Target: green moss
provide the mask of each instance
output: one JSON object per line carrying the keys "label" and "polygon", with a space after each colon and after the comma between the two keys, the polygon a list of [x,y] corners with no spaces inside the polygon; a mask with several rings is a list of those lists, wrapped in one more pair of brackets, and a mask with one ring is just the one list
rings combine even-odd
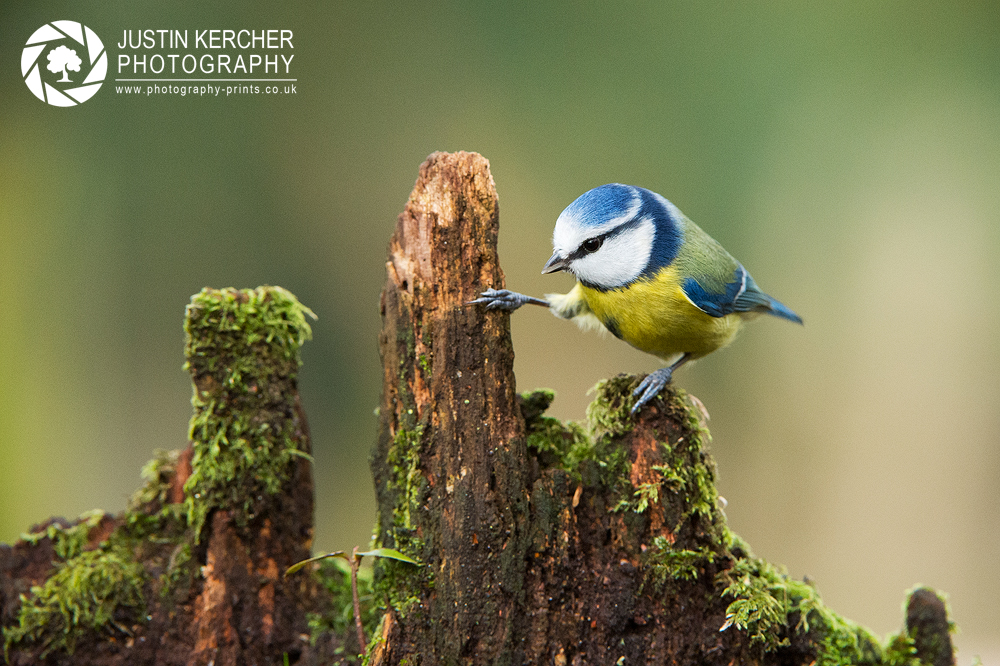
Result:
{"label": "green moss", "polygon": [[429,358],[426,354],[420,354],[418,360],[418,364],[421,369],[426,376],[431,376],[432,370]]}
{"label": "green moss", "polygon": [[295,378],[300,365],[299,348],[312,334],[305,317],[314,315],[281,287],[263,287],[253,290],[204,290],[192,298],[185,323],[187,368],[194,378],[193,415],[190,434],[193,444],[192,473],[185,485],[185,503],[169,503],[179,453],[159,451],[143,470],[144,485],[134,495],[125,514],[115,519],[116,527],[96,550],[84,551],[91,531],[107,518],[100,510],[86,514],[73,526],[54,524],[23,538],[31,544],[50,538],[58,561],[53,575],[22,597],[17,626],[3,629],[5,651],[22,644],[40,645],[44,655],[56,649],[71,652],[86,631],[101,634],[130,631],[127,626],[145,617],[144,589],[165,600],[186,594],[198,571],[192,550],[208,512],[216,508],[233,509],[237,522],[249,520],[261,495],[280,492],[288,481],[294,459],[307,455],[296,447],[302,436],[289,407],[295,403]]}
{"label": "green moss", "polygon": [[[52,524],[37,532],[22,536],[28,543],[36,544],[45,538],[51,539],[56,557],[56,571],[41,585],[32,587],[30,595],[22,595],[17,626],[4,630],[5,650],[17,645],[39,644],[45,654],[54,650],[72,652],[79,639],[88,631],[103,635],[130,632],[126,624],[144,620],[144,591],[153,571],[153,591],[159,588],[160,598],[167,598],[185,582],[185,590],[193,581],[196,567],[192,559],[191,539],[181,505],[166,503],[177,452],[159,452],[142,470],[147,483],[134,494],[128,511],[115,519],[99,510],[87,512],[73,525]],[[115,522],[115,527],[95,549],[85,552],[91,532],[105,521]]]}
{"label": "green moss", "polygon": [[[600,483],[614,489],[623,496],[632,496],[633,490],[628,480],[629,464],[626,452],[612,440],[607,430],[589,423],[585,425],[571,421],[565,422],[544,415],[544,411],[551,403],[555,393],[547,389],[538,389],[521,395],[521,408],[526,424],[526,445],[529,451],[537,455],[545,467],[563,469],[575,483]],[[605,423],[614,420],[609,414],[608,410],[598,409],[598,422]],[[595,436],[595,431],[605,434]]]}
{"label": "green moss", "polygon": [[[382,542],[377,545],[396,549],[404,554],[418,560],[425,558],[425,543],[418,533],[414,517],[424,502],[428,491],[427,482],[419,467],[424,428],[421,423],[410,429],[398,429],[385,458],[393,472],[387,486],[395,495],[392,524],[387,531],[388,542]],[[421,593],[433,586],[433,575],[427,567],[414,568],[410,565],[388,559],[378,558],[374,564],[375,574],[373,587],[377,598],[393,609],[403,617],[418,603]]]}
{"label": "green moss", "polygon": [[197,537],[210,510],[217,508],[233,510],[238,523],[251,519],[257,496],[277,494],[288,480],[293,458],[308,455],[297,449],[297,422],[286,410],[295,400],[295,379],[300,363],[299,348],[312,334],[306,316],[316,316],[287,291],[279,287],[262,287],[252,290],[203,290],[192,298],[185,321],[187,369],[193,374],[195,387],[192,403],[194,410],[189,436],[193,443],[192,473],[185,484],[187,518]]}
{"label": "green moss", "polygon": [[[877,640],[867,630],[835,613],[823,604],[817,591],[808,583],[791,579],[786,573],[768,562],[754,557],[747,550],[747,556],[736,560],[733,567],[719,574],[720,584],[724,584],[723,596],[734,598],[727,608],[723,630],[732,627],[747,633],[753,644],[759,644],[766,652],[789,644],[789,632],[814,633],[819,648],[816,659],[817,666],[831,666],[843,664],[884,664],[882,651]],[[746,545],[740,542],[741,550]]]}
{"label": "green moss", "polygon": [[[691,416],[686,442],[678,442],[675,451],[668,442],[663,442],[665,463],[654,467],[662,476],[661,482],[646,482],[635,488],[630,481],[631,465],[619,441],[632,427],[634,420],[629,411],[633,401],[631,394],[636,382],[633,377],[621,375],[597,384],[593,390],[597,394],[587,411],[587,426],[572,422],[563,422],[543,415],[555,396],[551,390],[541,389],[521,394],[521,409],[527,426],[527,448],[536,454],[545,466],[562,468],[578,483],[584,480],[588,469],[598,471],[598,479],[586,479],[588,483],[598,482],[619,497],[610,510],[644,513],[651,505],[660,501],[664,488],[669,488],[684,498],[689,505],[681,517],[680,523],[695,513],[715,522],[717,515],[714,470],[709,469],[709,460],[700,458],[702,443],[707,437],[707,433],[696,416]],[[666,393],[667,408],[690,414],[690,399],[681,391],[672,389]]]}
{"label": "green moss", "polygon": [[751,637],[751,643],[760,643],[771,649],[788,643],[780,638],[780,632],[787,623],[787,616],[790,609],[783,578],[768,563],[755,559],[748,558],[739,560],[726,573],[728,584],[722,592],[723,596],[732,596],[734,600],[727,608],[723,630],[733,627],[746,632]]}
{"label": "green moss", "polygon": [[651,547],[643,559],[647,574],[647,581],[652,582],[657,592],[662,592],[670,581],[686,581],[695,580],[702,573],[705,566],[713,563],[719,555],[705,546],[697,550],[681,549],[676,549],[666,536],[655,536]]}
{"label": "green moss", "polygon": [[866,629],[826,609],[826,613],[822,616],[825,622],[822,626],[823,637],[820,642],[816,660],[816,666],[842,666],[846,665],[871,666],[878,664],[886,664],[883,651],[875,637]]}
{"label": "green moss", "polygon": [[134,561],[131,553],[125,549],[111,547],[79,553],[57,566],[57,570],[42,586],[32,586],[30,596],[22,595],[17,626],[3,629],[5,654],[15,645],[26,643],[41,644],[43,657],[54,650],[64,650],[72,654],[79,639],[88,632],[112,633],[116,630],[129,635],[128,625],[144,617],[145,603],[142,591],[146,576],[143,567]]}
{"label": "green moss", "polygon": [[396,434],[392,447],[388,451],[387,460],[393,471],[393,477],[388,486],[397,493],[396,509],[393,513],[396,526],[406,530],[412,530],[414,526],[411,513],[419,507],[418,500],[423,484],[423,478],[419,469],[421,442],[424,427],[419,425],[413,430],[399,430]]}
{"label": "green moss", "polygon": [[88,542],[88,536],[91,530],[99,524],[107,515],[103,510],[92,510],[81,515],[77,523],[67,526],[57,523],[52,523],[44,529],[34,533],[22,534],[20,538],[33,545],[37,545],[41,540],[48,538],[52,540],[55,554],[62,560],[67,560],[80,554]]}
{"label": "green moss", "polygon": [[121,526],[109,537],[110,541],[118,540],[132,547],[142,542],[149,544],[170,544],[174,546],[190,540],[191,536],[187,530],[187,515],[183,504],[170,504],[169,497],[180,451],[155,450],[153,458],[143,468],[141,474],[146,483],[134,493],[129,503],[129,508],[123,516]]}
{"label": "green moss", "polygon": [[650,483],[638,488],[633,487],[630,479],[631,465],[626,452],[617,440],[630,431],[634,424],[634,417],[629,411],[633,402],[631,394],[635,384],[634,378],[627,375],[619,375],[600,382],[591,390],[596,396],[587,409],[587,431],[592,442],[593,458],[599,468],[602,485],[610,490],[618,499],[611,509],[616,512],[627,511],[642,513],[647,509],[651,501],[659,501],[659,488]]}
{"label": "green moss", "polygon": [[175,593],[187,591],[193,584],[198,564],[193,560],[192,546],[191,542],[181,542],[174,547],[168,559],[166,568],[159,577],[159,595],[162,600],[170,599]]}
{"label": "green moss", "polygon": [[[644,557],[646,579],[659,593],[672,582],[694,580],[720,559],[735,561],[732,567],[718,574],[717,583],[723,597],[730,598],[724,628],[746,632],[752,643],[769,652],[787,644],[793,632],[811,633],[819,646],[816,665],[897,663],[884,658],[878,642],[867,630],[839,616],[824,605],[812,585],[790,579],[785,572],[753,556],[747,544],[729,530],[718,506],[714,464],[704,451],[711,438],[703,419],[703,410],[686,392],[671,386],[662,394],[662,407],[682,428],[676,441],[662,439],[662,464],[651,467],[661,478],[635,487],[630,482],[630,462],[614,453],[621,450],[617,443],[635,424],[630,411],[636,378],[622,375],[597,384],[596,396],[587,413],[592,456],[602,469],[601,484],[621,493],[612,510],[642,513],[670,493],[682,500],[682,512],[672,532],[677,533],[685,522],[695,517],[710,540],[697,548],[675,548],[667,536],[657,536]],[[558,444],[559,424],[538,415],[535,426],[547,442]],[[899,650],[886,655],[904,654]]]}
{"label": "green moss", "polygon": [[550,389],[541,388],[522,393],[519,397],[519,403],[522,415],[529,429],[544,413],[555,399],[555,392]]}
{"label": "green moss", "polygon": [[134,551],[148,564],[156,582],[154,589],[162,601],[182,597],[194,582],[197,572],[197,563],[193,560],[194,532],[188,529],[187,513],[183,503],[169,504],[169,493],[180,451],[158,451],[141,471],[146,484],[134,493],[128,510],[122,517],[121,525],[108,537],[108,543]]}
{"label": "green moss", "polygon": [[[413,611],[420,606],[422,596],[434,588],[434,575],[428,567],[416,567],[396,560],[378,558],[373,564],[372,590],[378,606],[371,610],[379,615],[390,608],[401,618],[405,619]],[[423,541],[413,536],[402,539],[403,545],[414,551],[418,550],[416,546],[423,547]]]}
{"label": "green moss", "polygon": [[902,632],[896,635],[890,636],[885,649],[883,663],[887,666],[921,666],[921,662],[917,656],[917,651],[913,638],[906,632]]}
{"label": "green moss", "polygon": [[[372,664],[375,653],[380,647],[383,642],[384,623],[389,614],[382,614],[372,633],[365,633],[370,637],[367,646],[365,653],[362,657],[362,664]],[[410,663],[407,656],[400,662],[400,666]]]}
{"label": "green moss", "polygon": [[[409,389],[414,366],[406,360],[415,358],[415,337],[411,327],[400,327],[397,331],[396,346],[400,349],[396,401],[397,422],[394,435],[385,454],[390,476],[386,484],[392,504],[392,524],[386,525],[382,522],[383,516],[380,511],[373,538],[373,546],[394,548],[417,560],[424,560],[426,544],[419,534],[415,517],[426,500],[429,489],[427,481],[420,469],[420,454],[422,450],[425,424],[418,422],[414,398]],[[420,596],[433,586],[433,575],[427,567],[416,568],[391,560],[377,558],[373,567],[373,590],[382,610],[388,606],[403,617],[419,602]],[[416,364],[429,374],[431,370],[430,359],[424,356]],[[425,330],[423,341],[426,347],[430,347],[430,330]],[[404,319],[411,316],[405,303],[401,303]]]}
{"label": "green moss", "polygon": [[[291,292],[276,286],[264,286],[254,289],[205,289],[193,296],[188,307],[185,326],[188,369],[204,363],[208,373],[225,367],[228,387],[238,390],[250,390],[249,381],[268,378],[269,370],[283,368],[261,364],[262,360],[281,360],[291,366],[291,373],[301,365],[298,349],[313,336],[306,317],[317,318],[309,308],[301,304]],[[253,351],[265,351],[262,356]]]}
{"label": "green moss", "polygon": [[591,435],[595,440],[623,435],[631,429],[634,423],[634,417],[629,411],[634,403],[631,393],[636,384],[635,378],[629,375],[617,375],[617,376],[600,382],[590,391],[596,394],[595,398],[588,407],[586,413]]}
{"label": "green moss", "polygon": [[720,535],[724,521],[717,507],[717,492],[714,485],[715,467],[702,450],[710,438],[690,397],[682,390],[670,386],[664,393],[662,408],[685,427],[675,443],[665,439],[661,442],[663,463],[651,468],[662,476],[660,482],[646,482],[635,488],[630,481],[630,464],[622,457],[615,457],[621,451],[617,441],[632,428],[634,420],[629,410],[633,402],[631,393],[637,383],[634,377],[621,375],[600,383],[594,389],[596,397],[588,409],[588,423],[596,459],[604,471],[603,477],[605,486],[620,489],[621,495],[612,510],[644,513],[651,504],[661,501],[665,489],[671,491],[685,502],[674,531],[692,516],[699,516]]}
{"label": "green moss", "polygon": [[691,450],[703,449],[712,442],[710,433],[702,419],[703,413],[703,408],[698,401],[684,390],[675,388],[673,391],[672,406],[675,412],[683,415],[685,424],[690,433],[688,440],[688,445]]}
{"label": "green moss", "polygon": [[546,466],[560,468],[568,472],[579,482],[580,476],[579,464],[584,460],[592,460],[596,458],[594,447],[583,426],[574,422],[565,423],[553,418],[540,416],[528,426],[526,444],[528,449],[541,457]]}
{"label": "green moss", "polygon": [[648,509],[650,505],[659,503],[659,491],[661,486],[661,482],[648,482],[639,484],[634,491],[635,503],[634,511],[637,513],[643,513]]}
{"label": "green moss", "polygon": [[133,495],[129,503],[130,509],[135,510],[154,504],[162,506],[168,504],[172,480],[176,473],[176,467],[180,454],[178,450],[167,451],[162,449],[156,449],[154,453],[154,457],[145,464],[141,471],[141,477],[145,483]]}
{"label": "green moss", "polygon": [[542,455],[551,454],[559,467],[564,467],[566,456],[571,446],[567,440],[573,438],[569,428],[557,419],[542,416],[538,416],[527,427],[526,445],[529,450]]}
{"label": "green moss", "polygon": [[691,516],[698,515],[702,517],[710,524],[721,524],[721,519],[717,509],[717,492],[714,485],[714,472],[709,469],[707,461],[699,459],[693,465],[688,455],[677,454],[669,442],[663,442],[665,463],[650,467],[655,471],[659,472],[663,478],[661,483],[683,499],[685,507],[675,530]]}

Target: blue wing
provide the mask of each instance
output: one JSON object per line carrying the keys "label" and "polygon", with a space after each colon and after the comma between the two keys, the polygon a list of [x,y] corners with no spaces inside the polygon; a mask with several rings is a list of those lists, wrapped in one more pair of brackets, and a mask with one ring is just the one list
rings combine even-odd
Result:
{"label": "blue wing", "polygon": [[721,317],[735,313],[760,312],[783,318],[801,324],[802,320],[799,316],[781,303],[761,291],[747,271],[738,263],[731,280],[727,282],[721,292],[703,287],[696,278],[688,277],[681,286],[685,294],[697,308],[714,317]]}

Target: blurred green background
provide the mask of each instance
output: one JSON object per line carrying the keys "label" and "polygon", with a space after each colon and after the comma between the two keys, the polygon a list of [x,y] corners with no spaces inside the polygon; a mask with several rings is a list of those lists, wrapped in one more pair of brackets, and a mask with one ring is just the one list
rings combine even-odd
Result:
{"label": "blurred green background", "polygon": [[[805,317],[804,329],[768,318],[749,328],[734,345],[679,373],[676,381],[707,404],[729,522],[760,554],[814,579],[830,606],[882,634],[899,629],[904,590],[919,582],[949,592],[964,664],[975,654],[1000,664],[1000,629],[993,609],[1000,590],[993,568],[1000,557],[1000,306],[996,277],[1000,254],[1000,18],[995,2],[509,3],[160,3],[6,0],[0,7],[0,541],[11,542],[34,522],[97,507],[121,511],[153,449],[185,446],[191,385],[181,368],[183,307],[200,287],[283,285],[320,315],[306,349],[300,387],[313,431],[317,482],[317,551],[366,544],[375,515],[367,458],[374,439],[380,381],[377,336],[386,244],[424,158],[434,150],[474,150],[489,157],[501,199],[501,256],[510,287],[533,295],[569,289],[571,277],[540,275],[557,213],[584,190],[613,180],[646,186],[668,197],[742,261],[762,287]],[[82,21],[101,35],[113,56],[124,29],[293,29],[297,95],[225,97],[116,95],[113,80],[81,107],[46,107],[20,81],[20,51],[35,28],[58,18]],[[556,388],[555,416],[582,419],[589,388],[604,376],[655,369],[657,360],[532,309],[513,317],[519,388]]]}

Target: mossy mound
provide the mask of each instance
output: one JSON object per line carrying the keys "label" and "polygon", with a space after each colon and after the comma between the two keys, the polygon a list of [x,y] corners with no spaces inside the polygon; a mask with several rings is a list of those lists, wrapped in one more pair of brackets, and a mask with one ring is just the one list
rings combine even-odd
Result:
{"label": "mossy mound", "polygon": [[[715,489],[716,468],[706,449],[711,440],[700,403],[681,389],[669,386],[652,405],[686,427],[683,431],[655,433],[661,462],[650,467],[654,475],[638,483],[624,446],[644,414],[630,414],[637,377],[621,375],[598,384],[584,423],[565,422],[543,415],[555,395],[546,388],[521,395],[521,405],[527,428],[527,445],[543,464],[565,470],[573,479],[598,483],[618,499],[607,506],[612,513],[647,514],[656,504],[674,504],[663,513],[671,518],[644,553],[645,582],[642,593],[670,594],[673,585],[698,579],[714,569],[714,579],[709,581],[716,596],[727,601],[725,620],[718,631],[741,631],[761,655],[787,650],[793,643],[812,646],[810,656],[817,666],[848,664],[914,666],[924,663],[917,657],[914,629],[879,640],[868,630],[827,608],[810,582],[792,579],[783,568],[754,556],[749,546],[729,529]],[[908,593],[908,605],[913,594],[937,594],[925,589]],[[693,522],[697,528],[686,529]]]}

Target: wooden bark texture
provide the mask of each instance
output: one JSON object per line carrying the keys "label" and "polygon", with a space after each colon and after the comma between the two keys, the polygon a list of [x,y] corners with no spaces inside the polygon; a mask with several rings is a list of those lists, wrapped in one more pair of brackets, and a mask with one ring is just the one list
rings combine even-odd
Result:
{"label": "wooden bark texture", "polygon": [[[563,438],[576,441],[576,432],[540,415],[546,405],[516,397],[508,314],[468,304],[484,289],[505,287],[496,251],[500,206],[487,159],[471,153],[435,153],[421,166],[417,182],[392,236],[381,304],[383,381],[378,440],[372,463],[378,503],[378,541],[419,559],[426,566],[418,573],[396,563],[377,564],[376,588],[386,594],[388,610],[370,653],[371,664],[549,664],[578,666],[604,664],[809,664],[833,654],[829,646],[854,634],[805,610],[811,625],[794,608],[780,625],[762,629],[768,640],[753,640],[753,631],[764,624],[723,629],[734,597],[723,594],[739,563],[756,562],[729,533],[714,490],[715,465],[702,446],[708,442],[700,404],[670,387],[635,418],[623,416],[638,378],[618,377],[601,387],[595,405],[620,420],[613,424],[591,417],[591,459],[576,461],[528,445],[528,437],[547,428],[564,428]],[[857,660],[882,664],[880,648],[860,641]],[[615,477],[610,461],[625,459]],[[780,588],[783,573],[771,574]],[[672,566],[687,557],[688,568]]]}
{"label": "wooden bark texture", "polygon": [[[51,536],[0,547],[0,609],[5,630],[14,625],[24,598],[33,598],[32,586],[41,586],[58,571],[75,566],[80,559],[71,553],[58,555],[60,539],[75,526],[82,526],[82,553],[114,552],[142,566],[133,572],[144,602],[140,604],[119,604],[107,625],[84,633],[71,650],[51,648],[66,628],[59,613],[53,613],[50,627],[37,640],[18,643],[6,655],[10,664],[229,666],[280,664],[287,653],[294,664],[308,648],[307,610],[315,605],[317,591],[310,578],[288,579],[281,576],[287,567],[309,556],[313,529],[313,487],[308,426],[297,393],[298,354],[279,345],[279,334],[267,340],[267,323],[255,319],[254,308],[267,311],[274,298],[284,298],[287,292],[264,288],[257,290],[207,290],[202,293],[208,303],[219,303],[250,315],[248,322],[236,323],[227,309],[207,315],[204,308],[188,307],[188,363],[196,393],[196,413],[207,414],[219,437],[193,445],[161,466],[148,480],[147,491],[125,514],[104,516],[91,528],[78,521],[51,520],[28,531],[41,533],[57,525]],[[263,452],[264,441],[275,445],[272,454],[290,447],[299,454],[279,459],[274,469],[281,483],[269,493],[234,446],[241,437]],[[185,485],[192,475],[228,465],[242,471],[230,480],[231,489],[214,488],[216,501]],[[207,514],[197,533],[186,524],[184,501]],[[246,329],[256,326],[266,334],[247,338]]]}
{"label": "wooden bark texture", "polygon": [[[487,288],[505,288],[496,249],[500,205],[487,160],[474,153],[434,153],[424,164],[389,244],[386,282],[381,298],[383,388],[376,445],[371,460],[377,502],[376,545],[400,550],[423,566],[379,558],[368,608],[385,609],[377,631],[370,621],[366,663],[381,666],[551,664],[555,666],[746,664],[954,664],[946,607],[933,590],[915,590],[908,600],[905,630],[883,649],[861,629],[823,607],[811,586],[758,559],[729,531],[717,500],[703,407],[672,386],[633,417],[628,413],[637,377],[619,376],[601,384],[585,425],[564,424],[544,416],[550,394],[517,395],[508,314],[468,304]],[[109,619],[56,650],[60,617],[9,644],[7,663],[191,666],[360,664],[353,622],[345,623],[344,575],[315,567],[310,574],[282,577],[285,568],[310,556],[313,501],[309,432],[297,392],[298,345],[310,336],[304,308],[283,288],[263,287],[257,290],[203,290],[188,309],[188,363],[195,388],[192,444],[183,454],[163,457],[127,513],[37,525],[34,537],[0,549],[0,623],[10,637],[45,584],[97,553],[135,573]],[[769,604],[780,621],[765,622],[751,612]]]}
{"label": "wooden bark texture", "polygon": [[[507,319],[468,305],[483,285],[502,287],[503,279],[495,249],[500,205],[486,159],[470,153],[434,154],[421,166],[419,178],[389,244],[388,279],[382,297],[383,329],[379,340],[384,370],[378,441],[373,466],[383,543],[394,548],[420,541],[418,554],[433,578],[434,594],[422,594],[411,616],[425,619],[416,625],[398,624],[402,637],[389,639],[393,649],[443,663],[467,661],[487,663],[494,655],[512,653],[517,642],[515,612],[522,606],[527,499],[523,463],[526,457],[523,419],[519,415],[512,377],[513,354]],[[407,437],[415,440],[410,447],[420,460],[404,487],[398,482],[400,462],[389,459]]]}

